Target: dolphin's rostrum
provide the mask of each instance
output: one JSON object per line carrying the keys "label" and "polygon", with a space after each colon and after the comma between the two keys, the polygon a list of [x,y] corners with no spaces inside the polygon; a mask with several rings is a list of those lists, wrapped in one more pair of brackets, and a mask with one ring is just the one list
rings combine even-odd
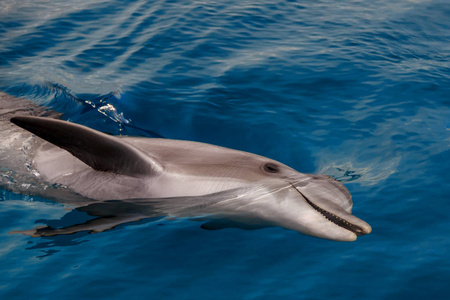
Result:
{"label": "dolphin's rostrum", "polygon": [[371,226],[351,214],[352,204],[351,196],[344,185],[328,176],[303,174],[279,162],[258,155],[197,142],[161,139],[111,136],[84,126],[56,119],[30,116],[15,116],[10,121],[44,139],[32,157],[33,166],[44,181],[61,185],[83,197],[85,201],[65,201],[96,218],[84,223],[62,228],[45,227],[21,232],[34,236],[49,236],[74,233],[81,231],[100,232],[121,224],[146,218],[166,216],[191,218],[205,222],[201,227],[207,229],[218,229],[226,227],[236,227],[249,229],[278,226],[312,236],[339,241],[354,241],[357,236],[371,233]]}

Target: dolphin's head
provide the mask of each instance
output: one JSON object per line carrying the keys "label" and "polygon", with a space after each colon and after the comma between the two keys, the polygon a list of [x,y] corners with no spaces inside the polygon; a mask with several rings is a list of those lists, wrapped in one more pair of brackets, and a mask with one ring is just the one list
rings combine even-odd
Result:
{"label": "dolphin's head", "polygon": [[[255,211],[262,212],[264,218],[274,225],[297,231],[304,234],[326,239],[338,241],[354,241],[360,235],[369,234],[372,230],[370,225],[358,218],[352,215],[352,200],[351,195],[347,188],[340,182],[327,175],[314,175],[301,173],[281,163],[271,160],[259,160],[253,167],[258,168],[259,178],[253,182],[259,181],[261,185],[266,187],[265,191],[269,197],[258,197],[252,203],[256,206]],[[252,162],[247,162],[248,166]],[[266,207],[267,211],[263,212]]]}
{"label": "dolphin's head", "polygon": [[275,216],[277,225],[283,227],[297,231],[304,234],[336,241],[352,241],[356,240],[357,236],[371,233],[371,226],[362,220],[352,215],[352,207],[353,205],[351,195],[347,188],[340,182],[327,175],[313,175],[300,173],[278,162],[267,162],[262,168],[268,178],[279,181],[278,185],[285,188],[272,189],[273,197],[276,201],[280,213]]}

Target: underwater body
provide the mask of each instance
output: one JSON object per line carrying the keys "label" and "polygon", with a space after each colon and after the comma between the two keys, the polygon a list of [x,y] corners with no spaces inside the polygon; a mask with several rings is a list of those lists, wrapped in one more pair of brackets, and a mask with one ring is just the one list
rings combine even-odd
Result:
{"label": "underwater body", "polygon": [[[440,1],[354,2],[341,4],[330,1],[310,2],[253,2],[229,1],[218,3],[159,1],[101,2],[91,3],[80,1],[52,2],[5,0],[0,7],[0,90],[13,96],[31,100],[39,107],[47,107],[66,120],[116,135],[165,138],[203,142],[269,157],[301,172],[328,175],[344,183],[354,197],[353,213],[372,225],[373,232],[352,243],[339,243],[310,237],[277,227],[254,230],[229,229],[210,231],[201,229],[198,223],[183,219],[143,221],[96,234],[77,233],[72,235],[36,238],[8,233],[40,226],[69,226],[86,217],[67,213],[63,205],[50,199],[1,190],[0,215],[0,297],[7,299],[39,298],[90,299],[154,298],[159,299],[320,299],[324,298],[403,299],[446,298],[450,276],[449,249],[449,155],[450,114],[449,105],[449,4]],[[39,188],[24,180],[10,184],[23,184],[25,189]],[[12,178],[2,171],[2,182]]]}

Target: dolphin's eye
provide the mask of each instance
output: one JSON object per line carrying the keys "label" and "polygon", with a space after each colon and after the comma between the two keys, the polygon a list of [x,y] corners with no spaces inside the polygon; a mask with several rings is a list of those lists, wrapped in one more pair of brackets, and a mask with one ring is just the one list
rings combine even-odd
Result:
{"label": "dolphin's eye", "polygon": [[279,172],[279,170],[277,166],[275,164],[271,163],[265,163],[263,167],[266,172],[271,173],[275,173]]}

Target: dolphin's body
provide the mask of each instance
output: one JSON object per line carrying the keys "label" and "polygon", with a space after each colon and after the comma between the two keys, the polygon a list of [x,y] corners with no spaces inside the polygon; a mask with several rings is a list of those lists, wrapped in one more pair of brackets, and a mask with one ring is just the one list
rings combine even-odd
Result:
{"label": "dolphin's body", "polygon": [[279,162],[258,155],[197,142],[161,139],[111,136],[80,125],[52,118],[29,116],[12,116],[11,122],[42,138],[28,155],[34,176],[41,181],[59,185],[67,194],[58,194],[58,200],[76,206],[78,210],[86,212],[96,218],[85,223],[57,229],[47,227],[22,232],[35,236],[51,236],[61,234],[69,234],[81,231],[100,232],[121,224],[147,218],[164,216],[193,218],[206,222],[201,226],[206,229],[218,229],[226,227],[255,228],[278,226],[312,236],[339,241],[354,241],[356,236],[371,233],[371,226],[351,214],[352,202],[350,193],[341,183],[327,176],[303,174]]}

